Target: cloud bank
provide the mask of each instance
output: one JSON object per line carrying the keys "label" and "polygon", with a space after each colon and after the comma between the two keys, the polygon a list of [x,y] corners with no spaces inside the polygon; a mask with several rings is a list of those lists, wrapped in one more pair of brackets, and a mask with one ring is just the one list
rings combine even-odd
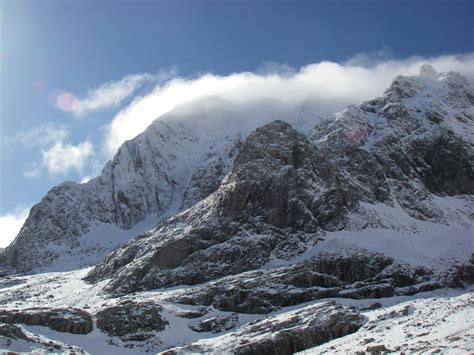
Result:
{"label": "cloud bank", "polygon": [[[76,99],[72,105],[69,99],[62,106],[72,108],[72,113],[79,116],[102,109],[123,106],[105,127],[102,141],[94,143],[87,140],[75,145],[65,142],[71,134],[64,125],[45,124],[35,129],[18,134],[13,140],[28,145],[41,147],[41,161],[31,163],[24,169],[24,175],[31,178],[39,176],[42,170],[47,170],[52,175],[65,174],[72,170],[82,174],[93,175],[101,170],[102,164],[113,156],[124,141],[131,139],[146,129],[154,120],[167,113],[182,113],[185,106],[188,116],[201,112],[199,120],[203,120],[203,112],[209,116],[200,125],[211,125],[223,115],[232,116],[234,125],[248,126],[253,129],[270,117],[292,121],[292,117],[304,106],[309,107],[315,123],[319,117],[339,111],[351,104],[357,104],[364,100],[381,95],[396,75],[417,75],[422,64],[429,63],[440,72],[456,71],[472,79],[474,72],[474,54],[439,56],[431,58],[413,57],[401,60],[389,59],[389,50],[383,50],[369,54],[359,54],[343,63],[323,62],[308,65],[297,70],[288,66],[269,62],[255,72],[246,72],[221,75],[206,73],[190,78],[176,76],[176,70],[163,71],[157,74],[140,74],[128,75],[117,81],[105,83],[94,89],[89,90],[83,99]],[[205,112],[210,98],[219,99],[222,107]],[[137,89],[148,83],[153,88],[143,95],[137,95]],[[123,100],[134,95],[134,99],[125,106]],[[87,165],[93,170],[84,171]]]}
{"label": "cloud bank", "polygon": [[[134,137],[141,132],[158,117],[185,103],[196,102],[206,97],[217,96],[233,104],[242,106],[260,100],[271,100],[287,105],[296,105],[304,101],[311,102],[312,107],[322,107],[315,115],[322,115],[338,111],[350,104],[357,104],[364,100],[381,95],[396,75],[414,75],[419,73],[419,68],[425,63],[429,63],[440,72],[457,71],[466,76],[472,77],[474,70],[474,54],[442,56],[431,58],[414,57],[402,60],[386,60],[383,52],[374,56],[362,54],[342,64],[331,62],[323,62],[308,65],[295,72],[286,66],[269,65],[256,73],[250,72],[238,73],[222,76],[207,73],[194,78],[175,77],[156,87],[147,95],[135,98],[128,106],[119,111],[106,128],[104,146],[108,156],[112,156],[123,142]],[[253,119],[251,117],[241,119]]]}

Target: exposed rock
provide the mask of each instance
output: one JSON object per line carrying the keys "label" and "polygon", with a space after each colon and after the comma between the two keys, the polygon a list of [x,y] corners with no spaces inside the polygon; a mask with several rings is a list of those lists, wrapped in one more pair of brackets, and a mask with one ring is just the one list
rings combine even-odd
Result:
{"label": "exposed rock", "polygon": [[[180,206],[171,206],[184,193],[183,207],[190,206],[214,191],[223,176],[230,169],[235,153],[237,138],[227,136],[213,138],[221,144],[205,149],[206,140],[200,141],[195,135],[192,128],[186,127],[179,123],[163,120],[157,120],[149,128],[132,140],[124,143],[112,159],[104,168],[100,176],[83,184],[67,182],[52,188],[38,205],[33,206],[25,223],[17,237],[1,256],[6,267],[13,266],[17,272],[29,272],[55,265],[57,269],[67,267],[68,263],[59,263],[59,259],[69,255],[69,262],[75,262],[77,267],[82,266],[83,259],[95,260],[120,244],[120,240],[111,240],[111,243],[101,243],[97,240],[87,240],[81,237],[93,230],[96,224],[115,226],[119,229],[129,229],[150,216],[155,216],[156,221],[171,208],[174,214]],[[200,177],[207,179],[198,181]]]}
{"label": "exposed rock", "polygon": [[258,129],[247,138],[243,145],[230,175],[224,182],[225,188],[218,189],[215,202],[221,215],[248,222],[258,217],[266,223],[281,228],[289,228],[293,231],[315,232],[319,227],[327,229],[337,229],[348,209],[355,204],[356,198],[350,188],[324,156],[315,149],[306,137],[296,131],[286,122],[276,121]]}
{"label": "exposed rock", "polygon": [[169,354],[184,354],[190,352],[201,352],[247,354],[290,354],[354,332],[362,325],[363,317],[355,310],[342,307],[334,302],[325,303],[309,306],[299,310],[252,322],[232,332],[218,338],[216,343],[203,341],[199,344],[192,344],[186,347],[171,349],[165,353]]}
{"label": "exposed rock", "polygon": [[93,327],[91,314],[83,310],[74,308],[30,308],[28,309],[22,309],[0,310],[0,322],[10,324],[21,323],[29,325],[39,325],[48,327],[53,330],[61,332],[66,332],[74,334],[86,334],[92,331]]}
{"label": "exposed rock", "polygon": [[[320,304],[253,322],[236,328],[240,320],[327,298],[367,299],[409,295],[448,286],[460,287],[474,279],[473,264],[455,265],[465,260],[466,251],[451,250],[467,244],[466,235],[473,224],[474,186],[474,136],[472,132],[474,92],[466,80],[454,73],[440,74],[425,66],[420,77],[397,77],[383,96],[346,109],[318,123],[309,138],[281,120],[266,124],[249,135],[232,134],[216,141],[215,136],[194,135],[191,128],[178,124],[156,123],[143,134],[124,145],[100,177],[84,185],[66,183],[55,188],[33,210],[15,243],[2,255],[2,259],[22,272],[54,264],[58,257],[76,256],[85,248],[82,237],[97,221],[128,229],[152,213],[159,224],[116,249],[91,270],[85,278],[88,283],[98,283],[99,296],[115,298],[137,292],[180,285],[180,290],[159,290],[152,294],[178,316],[185,332],[230,332],[221,336],[201,341],[170,352],[292,353],[355,331],[363,322],[356,309],[347,309],[334,304]],[[97,312],[97,328],[119,338],[131,348],[141,341],[152,350],[166,342],[158,336],[168,325],[160,305],[150,301],[134,301],[122,301]],[[433,240],[443,246],[443,235],[435,233],[433,225],[456,233],[447,253],[426,256],[419,240]],[[42,311],[24,323],[43,324],[73,332],[86,331],[69,324],[66,316],[53,322],[42,318]],[[178,312],[167,302],[172,302],[210,308]],[[408,307],[383,315],[389,318],[408,318],[412,310]],[[361,351],[369,344],[383,344],[373,333],[370,342],[359,341]],[[387,351],[383,345],[372,345],[366,350],[374,353]],[[35,294],[25,289],[18,301],[29,299]],[[0,283],[6,287],[17,281],[6,278]],[[253,314],[224,316],[218,312]],[[66,247],[71,250],[63,255],[57,254]],[[412,244],[421,249],[411,251]]]}
{"label": "exposed rock", "polygon": [[[25,331],[19,327],[14,325],[0,323],[0,349],[8,349],[14,346],[15,342],[20,342],[29,344],[35,350],[42,353],[55,353],[62,352],[72,354],[77,350],[77,353],[82,352],[80,348],[65,345],[59,342],[51,340],[47,340],[43,337],[37,336]],[[8,355],[13,354],[17,354],[19,353],[14,351],[6,352],[1,352]]]}
{"label": "exposed rock", "polygon": [[455,269],[454,274],[452,278],[452,282],[451,286],[454,287],[464,287],[463,283],[467,283],[470,284],[474,283],[474,254],[472,254],[472,255],[468,263],[467,263],[460,265]]}
{"label": "exposed rock", "polygon": [[385,345],[382,344],[378,345],[368,346],[366,350],[369,354],[374,355],[382,354],[383,353],[388,352],[392,352],[392,351],[387,349]]}
{"label": "exposed rock", "polygon": [[[382,98],[370,100],[357,107],[353,106],[317,124],[311,138],[318,148],[340,171],[362,197],[363,202],[393,204],[394,200],[412,216],[419,219],[427,219],[437,222],[445,220],[443,214],[433,201],[433,194],[445,195],[474,194],[474,152],[470,124],[457,121],[454,111],[463,112],[472,106],[472,89],[465,79],[454,73],[443,75],[412,77],[397,77]],[[436,86],[438,91],[432,92],[432,86]]]}
{"label": "exposed rock", "polygon": [[[418,268],[413,269],[406,266],[392,265],[393,260],[382,255],[365,251],[361,252],[344,256],[329,254],[324,255],[293,265],[267,270],[258,270],[209,282],[182,292],[170,298],[170,301],[186,304],[208,306],[212,306],[222,311],[258,314],[265,314],[276,310],[280,308],[331,297],[352,298],[377,298],[388,297],[396,294],[407,294],[412,291],[428,290],[429,285],[432,289],[444,287],[442,283],[427,283],[433,275]],[[345,268],[352,268],[352,272],[344,272]],[[406,285],[416,285],[411,288]],[[405,280],[402,284],[399,279]]]}
{"label": "exposed rock", "polygon": [[14,339],[19,339],[28,340],[28,336],[18,327],[10,324],[1,324],[0,322],[0,337],[4,337]]}
{"label": "exposed rock", "polygon": [[188,319],[192,319],[201,317],[208,313],[206,309],[204,308],[202,308],[198,310],[189,310],[179,311],[174,314],[179,317]]}
{"label": "exposed rock", "polygon": [[144,332],[158,332],[164,330],[168,322],[161,315],[162,308],[158,305],[152,302],[142,302],[124,301],[114,306],[103,309],[96,314],[97,321],[96,324],[99,329],[115,336],[124,337],[123,340],[137,340],[136,336],[132,336],[133,334],[140,335]]}
{"label": "exposed rock", "polygon": [[218,316],[209,318],[193,323],[189,325],[190,329],[197,332],[205,332],[218,333],[229,330],[235,328],[238,322],[238,315],[235,314],[230,316]]}

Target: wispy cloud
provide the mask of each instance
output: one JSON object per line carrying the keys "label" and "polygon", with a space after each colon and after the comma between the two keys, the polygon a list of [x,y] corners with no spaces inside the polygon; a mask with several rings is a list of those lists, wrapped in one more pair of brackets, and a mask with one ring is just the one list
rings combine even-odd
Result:
{"label": "wispy cloud", "polygon": [[157,74],[138,74],[128,75],[117,81],[112,81],[101,85],[97,88],[89,90],[84,98],[79,98],[75,97],[74,101],[71,107],[71,111],[78,116],[82,116],[94,111],[103,110],[118,107],[123,101],[123,100],[131,96],[139,88],[148,83],[155,83],[164,81],[176,75],[176,71],[173,69],[167,71],[163,71]]}
{"label": "wispy cloud", "polygon": [[34,147],[44,147],[53,144],[58,141],[62,141],[69,137],[70,133],[66,126],[60,124],[50,123],[45,123],[41,125],[41,126],[22,131],[18,133],[9,139],[7,138],[8,143],[19,143],[25,146]]}
{"label": "wispy cloud", "polygon": [[41,176],[41,172],[43,168],[42,164],[38,162],[33,162],[26,165],[23,170],[23,174],[26,178],[31,179],[37,178]]}
{"label": "wispy cloud", "polygon": [[389,62],[393,60],[393,56],[391,51],[388,47],[384,47],[376,51],[370,52],[365,52],[359,53],[355,55],[343,64],[349,66],[372,67],[385,62]]}
{"label": "wispy cloud", "polygon": [[[296,105],[304,101],[311,102],[313,107],[319,108],[315,113],[321,115],[334,112],[350,104],[356,104],[366,99],[381,95],[396,75],[413,75],[418,73],[421,65],[429,62],[439,71],[457,71],[471,78],[474,72],[474,55],[454,55],[429,58],[413,57],[402,60],[387,59],[387,49],[374,54],[361,54],[343,64],[331,62],[322,62],[306,66],[295,72],[286,66],[269,64],[256,73],[247,72],[221,76],[207,73],[193,79],[181,78],[173,78],[158,86],[147,95],[137,98],[118,113],[107,127],[104,145],[110,157],[124,141],[132,138],[141,132],[157,118],[182,104],[194,102],[198,109],[199,99],[216,96],[240,107],[259,100],[270,100],[287,105]],[[241,117],[242,123],[246,120],[252,120],[262,114],[261,110],[253,112],[249,110],[246,117]]]}
{"label": "wispy cloud", "polygon": [[0,216],[0,247],[5,248],[11,243],[18,233],[23,225],[28,215],[30,208],[26,208],[18,207],[13,212]]}

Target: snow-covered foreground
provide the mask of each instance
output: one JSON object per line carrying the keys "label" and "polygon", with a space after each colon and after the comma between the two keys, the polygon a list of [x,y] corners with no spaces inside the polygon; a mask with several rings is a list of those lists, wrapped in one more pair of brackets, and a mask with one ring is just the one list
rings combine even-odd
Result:
{"label": "snow-covered foreground", "polygon": [[[358,300],[337,298],[326,298],[289,307],[284,307],[268,314],[247,314],[221,311],[211,306],[196,306],[172,302],[180,295],[191,292],[196,292],[201,285],[175,287],[135,293],[115,298],[104,292],[108,279],[91,285],[82,280],[92,268],[65,272],[54,272],[23,276],[7,276],[0,279],[0,309],[24,309],[36,307],[60,308],[71,307],[82,309],[93,315],[94,319],[93,331],[87,334],[73,334],[55,331],[46,327],[17,324],[31,341],[0,336],[0,351],[71,351],[95,354],[129,354],[164,351],[171,348],[184,352],[179,346],[192,346],[198,349],[211,349],[218,352],[225,352],[243,341],[251,342],[272,335],[270,329],[258,334],[248,333],[249,323],[275,317],[281,322],[294,317],[294,312],[333,300],[345,307],[354,307],[364,318],[364,324],[357,332],[305,351],[304,354],[365,351],[385,349],[396,351],[423,352],[439,350],[445,353],[468,353],[474,351],[474,285],[469,286],[466,290],[442,289],[405,296]],[[445,271],[452,265],[467,262],[474,249],[473,240],[470,233],[471,221],[466,217],[472,203],[471,199],[446,198],[442,200],[445,215],[449,215],[451,223],[439,224],[414,219],[397,207],[374,206],[387,223],[391,223],[390,229],[374,229],[368,228],[358,231],[342,231],[329,233],[321,240],[291,261],[274,259],[259,269],[267,271],[293,263],[303,262],[324,253],[350,254],[352,250],[363,250],[382,253],[403,263],[428,267],[432,270]],[[154,302],[162,308],[161,316],[168,322],[164,329],[145,341],[124,340],[101,331],[96,325],[96,313],[105,308],[114,306],[126,300],[137,302]],[[195,326],[200,322],[209,319],[228,319],[219,331],[195,331]],[[182,316],[193,312],[198,315],[193,318]],[[251,272],[242,274],[243,279],[253,276]],[[233,276],[221,278],[226,284]]]}
{"label": "snow-covered foreground", "polygon": [[[235,338],[248,322],[275,316],[282,317],[290,317],[294,311],[318,304],[333,300],[346,307],[355,307],[365,318],[365,324],[355,333],[305,351],[304,354],[366,351],[378,346],[394,351],[424,352],[437,350],[446,353],[468,353],[474,351],[474,286],[464,290],[444,289],[421,293],[413,296],[404,296],[375,299],[354,300],[350,299],[326,299],[284,308],[266,315],[248,314],[238,314],[236,328],[216,334],[211,332],[195,332],[189,326],[201,319],[212,317],[229,317],[237,314],[206,307],[206,316],[190,319],[179,316],[185,312],[201,311],[203,307],[170,303],[170,297],[190,288],[185,286],[153,291],[137,293],[119,298],[109,298],[99,293],[104,284],[90,285],[80,279],[88,273],[89,269],[70,272],[38,274],[30,276],[4,278],[1,283],[0,306],[6,309],[18,309],[34,307],[78,307],[93,313],[105,306],[110,306],[126,299],[137,301],[153,300],[163,307],[163,317],[169,322],[164,331],[156,333],[155,337],[147,342],[123,341],[100,331],[94,324],[94,329],[90,334],[82,335],[57,332],[46,327],[20,325],[26,334],[42,343],[54,344],[60,352],[68,350],[93,354],[131,354],[162,351],[177,345],[192,345],[224,351],[226,346],[239,340]],[[17,351],[22,352],[46,350],[45,346],[18,339],[14,340],[0,337],[0,351]]]}
{"label": "snow-covered foreground", "polygon": [[[246,314],[221,311],[211,306],[197,306],[174,303],[173,298],[196,289],[201,286],[182,286],[135,293],[115,298],[103,291],[109,280],[90,285],[82,280],[92,268],[86,268],[77,271],[44,273],[26,276],[13,276],[0,279],[0,309],[23,309],[37,307],[59,308],[64,307],[73,307],[85,310],[94,316],[93,331],[84,335],[59,332],[40,326],[18,325],[34,342],[0,336],[0,351],[72,351],[94,354],[134,354],[144,352],[157,352],[180,346],[192,345],[198,349],[213,349],[224,352],[244,338],[250,342],[258,335],[245,333],[249,323],[275,316],[279,319],[291,318],[294,312],[321,303],[333,300],[346,307],[354,307],[365,317],[364,325],[355,333],[305,351],[308,354],[326,352],[354,352],[385,348],[394,351],[424,352],[438,350],[444,353],[468,353],[474,351],[474,285],[464,290],[444,289],[404,296],[359,300],[336,298],[327,298],[280,309],[268,314]],[[398,208],[377,205],[377,211],[383,215],[385,220],[401,228],[381,229],[366,229],[359,231],[343,231],[328,233],[324,238],[291,261],[296,263],[311,259],[322,253],[348,254],[353,249],[380,252],[407,264],[425,266],[441,272],[448,269],[450,265],[467,262],[474,249],[470,229],[470,220],[465,217],[471,203],[470,199],[443,198],[443,209],[453,223],[437,224],[412,218]],[[161,315],[168,323],[164,330],[154,333],[153,338],[142,341],[125,341],[117,336],[111,336],[97,328],[95,315],[102,309],[116,305],[126,300],[141,302],[153,301],[162,307]],[[229,319],[230,326],[217,332],[198,332],[192,329],[198,322],[216,317]],[[286,265],[290,262],[275,258],[260,269],[269,270]],[[199,316],[193,318],[183,317],[183,314],[195,312]],[[257,336],[271,336],[271,329]]]}

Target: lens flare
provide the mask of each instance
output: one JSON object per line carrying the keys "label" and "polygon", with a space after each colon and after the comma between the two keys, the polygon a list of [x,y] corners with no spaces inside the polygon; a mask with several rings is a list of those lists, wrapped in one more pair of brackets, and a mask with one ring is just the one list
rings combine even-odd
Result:
{"label": "lens flare", "polygon": [[71,93],[62,90],[56,89],[52,89],[48,95],[48,99],[51,105],[62,110],[66,112],[71,112],[75,110],[78,101],[76,97]]}
{"label": "lens flare", "polygon": [[37,81],[36,81],[34,86],[37,92],[42,93],[44,93],[46,89],[46,84],[43,80],[39,80]]}
{"label": "lens flare", "polygon": [[59,96],[57,100],[57,106],[64,111],[69,112],[70,112],[74,111],[77,101],[76,97],[72,94],[68,92],[64,92],[59,95]]}

